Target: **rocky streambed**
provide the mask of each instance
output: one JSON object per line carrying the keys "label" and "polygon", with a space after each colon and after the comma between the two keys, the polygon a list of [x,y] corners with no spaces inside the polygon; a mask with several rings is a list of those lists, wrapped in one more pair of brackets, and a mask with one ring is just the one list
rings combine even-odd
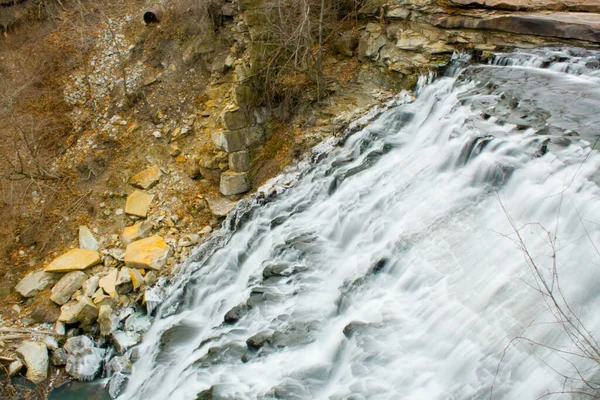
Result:
{"label": "rocky streambed", "polygon": [[[210,114],[222,115],[224,129],[212,130],[209,135],[214,151],[192,158],[191,175],[203,175],[218,186],[218,194],[197,197],[198,207],[209,211],[214,220],[202,227],[185,225],[182,216],[169,210],[170,202],[163,194],[179,181],[176,173],[149,158],[148,168],[138,172],[127,182],[129,195],[116,194],[100,207],[105,216],[126,218],[126,227],[109,235],[99,235],[93,224],[79,227],[77,244],[55,257],[48,265],[25,276],[15,288],[23,300],[12,307],[18,312],[27,307],[31,312],[20,321],[1,328],[3,348],[1,360],[11,378],[23,374],[32,383],[56,386],[67,380],[89,381],[108,376],[107,389],[112,398],[121,393],[131,372],[131,366],[139,357],[138,344],[153,321],[153,312],[162,300],[163,291],[177,275],[180,264],[189,258],[192,249],[205,241],[235,207],[240,195],[250,190],[247,175],[252,161],[250,155],[257,144],[256,122],[253,115],[250,128],[238,105],[229,104]],[[362,63],[357,81],[361,87],[347,103],[357,102],[357,107],[346,104],[318,116],[323,122],[307,129],[303,137],[311,145],[330,135],[342,132],[350,121],[391,98],[388,91],[415,83],[417,75],[446,66],[453,54],[466,51],[485,63],[518,63],[519,56],[504,58],[500,52],[509,49],[572,43],[590,48],[600,42],[600,2],[594,1],[438,1],[367,1],[360,13],[362,25],[359,31],[345,32],[333,45],[335,54],[326,61],[336,66],[355,58]],[[524,53],[525,63],[552,64],[559,70],[561,61],[573,73],[593,78],[599,61],[595,55],[583,55],[574,63],[558,51],[538,57],[530,52]],[[505,118],[508,123],[542,130],[547,116],[533,105],[527,109],[528,115],[518,119],[512,112],[510,100],[503,99],[487,113],[494,118]],[[260,11],[260,2],[234,2],[239,31],[250,36],[261,27],[253,25],[252,13]],[[274,336],[259,333],[247,339],[247,347],[255,352],[268,347],[286,346],[285,338],[307,329],[300,327]],[[544,97],[545,76],[536,76],[527,90],[534,92],[549,106],[560,108],[560,97]],[[585,138],[592,134],[591,106],[582,100],[575,108],[590,124],[576,124]],[[273,266],[264,270],[264,278],[275,280],[300,271]],[[234,324],[251,305],[229,310],[224,322]],[[228,61],[236,75],[244,72],[245,55]],[[169,145],[170,156],[177,160],[182,157],[178,142],[174,140]],[[504,86],[512,97],[523,97],[524,86]],[[553,124],[554,133],[574,130],[573,123]],[[172,134],[175,139],[188,135],[188,125]],[[493,88],[485,87],[476,94],[498,95]],[[226,90],[244,88],[241,79]],[[496,77],[506,84],[513,75]],[[253,299],[263,300],[265,293],[256,292]],[[215,85],[213,92],[225,92],[221,85]],[[222,99],[211,99],[215,110]],[[156,130],[153,134],[157,141],[164,134]],[[580,82],[571,92],[585,89]],[[119,120],[113,120],[115,128],[121,125]]]}

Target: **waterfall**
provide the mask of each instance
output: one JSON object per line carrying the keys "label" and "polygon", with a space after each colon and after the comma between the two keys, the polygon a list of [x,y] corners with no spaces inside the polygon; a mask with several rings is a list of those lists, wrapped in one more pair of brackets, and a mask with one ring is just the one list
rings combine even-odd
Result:
{"label": "waterfall", "polygon": [[[600,110],[600,81],[596,81],[598,53],[559,48],[499,55],[491,65],[463,65],[421,87],[416,98],[405,93],[366,126],[337,143],[318,147],[311,158],[275,181],[261,195],[242,203],[213,240],[201,247],[167,289],[168,294],[142,344],[127,387],[119,399],[195,399],[201,392],[215,399],[535,399],[547,393],[586,389],[580,378],[593,379],[598,364],[578,355],[579,349],[557,319],[555,305],[540,290],[540,276],[561,293],[579,320],[591,333],[600,332],[600,224],[599,154],[593,148]],[[570,66],[553,69],[553,63],[529,61],[547,58]]]}

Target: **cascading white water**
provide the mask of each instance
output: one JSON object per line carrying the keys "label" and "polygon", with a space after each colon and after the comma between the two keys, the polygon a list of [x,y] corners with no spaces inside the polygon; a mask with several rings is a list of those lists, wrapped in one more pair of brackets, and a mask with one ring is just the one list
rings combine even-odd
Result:
{"label": "cascading white water", "polygon": [[[579,124],[591,129],[585,117],[565,124],[548,122],[554,110],[530,108],[535,115],[519,115],[526,98],[515,99],[514,88],[525,91],[531,76],[540,76],[550,85],[567,85],[561,104],[579,101],[571,89],[581,84],[594,91],[600,86],[589,79],[534,67],[473,66],[457,77],[442,77],[422,89],[415,100],[390,108],[364,129],[350,136],[344,143],[319,156],[319,161],[298,173],[299,180],[267,202],[260,198],[227,223],[236,226],[234,233],[225,229],[210,250],[208,245],[194,261],[185,266],[140,347],[140,355],[121,399],[192,399],[212,386],[213,399],[535,399],[549,392],[582,388],[582,382],[562,378],[593,377],[595,364],[573,354],[578,352],[554,317],[551,305],[535,288],[539,287],[508,219],[512,219],[538,268],[549,279],[554,245],[559,283],[566,299],[591,333],[600,331],[600,195],[597,183],[600,157],[590,144],[592,137],[575,137]],[[514,116],[531,124],[510,122]]]}

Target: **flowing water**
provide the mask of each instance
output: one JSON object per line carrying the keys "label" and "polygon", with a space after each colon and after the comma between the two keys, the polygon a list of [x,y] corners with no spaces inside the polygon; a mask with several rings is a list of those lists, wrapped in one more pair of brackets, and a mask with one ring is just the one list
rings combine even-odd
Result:
{"label": "flowing water", "polygon": [[599,53],[573,49],[554,49],[499,55],[491,65],[471,65],[459,56],[449,73],[420,88],[417,97],[404,93],[372,122],[337,145],[315,149],[312,159],[280,178],[264,193],[243,205],[226,221],[224,229],[198,252],[167,290],[168,295],[142,345],[127,387],[119,399],[193,399],[198,398],[237,399],[535,399],[549,392],[586,388],[579,378],[593,379],[598,365],[584,357],[556,320],[554,304],[538,290],[544,277],[563,308],[561,293],[590,333],[600,332],[600,226],[599,154],[593,149],[595,137],[600,131],[600,84],[597,80]]}

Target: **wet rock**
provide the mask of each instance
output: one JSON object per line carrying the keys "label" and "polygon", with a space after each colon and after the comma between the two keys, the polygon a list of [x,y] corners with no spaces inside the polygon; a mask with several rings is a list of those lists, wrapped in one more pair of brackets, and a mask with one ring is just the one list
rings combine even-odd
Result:
{"label": "wet rock", "polygon": [[125,228],[124,229],[121,238],[122,243],[126,246],[131,243],[137,240],[144,238],[148,236],[152,229],[152,224],[148,221],[141,221],[133,225]]}
{"label": "wet rock", "polygon": [[273,265],[268,265],[264,268],[263,273],[263,278],[267,279],[272,277],[281,276],[290,276],[296,273],[301,272],[306,270],[307,268],[306,266],[285,264],[271,264]]}
{"label": "wet rock", "polygon": [[348,57],[352,57],[357,49],[359,44],[359,40],[357,36],[354,32],[346,32],[336,39],[334,43],[334,48],[336,52],[344,56]]}
{"label": "wet rock", "polygon": [[128,245],[125,253],[124,260],[126,265],[131,268],[137,268],[159,270],[163,268],[172,252],[171,248],[161,236],[153,236],[151,237],[139,240]]}
{"label": "wet rock", "polygon": [[151,324],[151,319],[148,315],[138,312],[132,314],[125,320],[124,327],[125,330],[130,332],[141,333],[146,332],[149,328]]}
{"label": "wet rock", "polygon": [[131,281],[130,268],[124,267],[120,269],[118,274],[117,279],[115,283],[115,287],[117,294],[122,295],[129,293],[133,290],[133,285]]}
{"label": "wet rock", "polygon": [[150,167],[131,177],[128,184],[140,189],[147,190],[155,186],[159,181],[161,176],[161,172],[157,164]]}
{"label": "wet rock", "polygon": [[268,331],[262,331],[247,339],[246,343],[249,348],[257,350],[264,346],[271,338],[272,334],[272,332]]}
{"label": "wet rock", "polygon": [[22,356],[27,368],[26,376],[28,380],[36,384],[43,382],[47,377],[49,362],[47,347],[42,343],[38,342],[25,342],[15,351]]}
{"label": "wet rock", "polygon": [[67,352],[66,371],[70,376],[77,380],[84,381],[91,381],[98,375],[101,369],[104,356],[106,351],[95,347],[91,339],[85,336],[78,336],[67,339],[64,348]]}
{"label": "wet rock", "polygon": [[81,288],[85,280],[87,280],[87,276],[84,272],[80,271],[74,271],[69,273],[68,273],[61,278],[52,289],[51,297],[50,297],[52,301],[59,305],[62,305],[69,301],[75,292]]}
{"label": "wet rock", "polygon": [[99,280],[99,286],[106,294],[115,299],[118,295],[116,289],[116,284],[118,276],[118,271],[116,268],[111,270],[109,274]]}
{"label": "wet rock", "polygon": [[214,395],[213,397],[214,391],[214,387],[210,387],[212,388],[203,391],[197,394],[196,399],[197,400],[214,400]]}
{"label": "wet rock", "polygon": [[126,332],[118,330],[111,335],[111,340],[115,349],[119,354],[123,354],[130,348],[135,345],[140,341],[141,337],[138,333],[132,332]]}
{"label": "wet rock", "polygon": [[11,378],[12,377],[16,375],[23,369],[24,365],[22,361],[20,360],[16,360],[9,364],[8,370],[8,374]]}
{"label": "wet rock", "polygon": [[54,366],[62,366],[66,365],[67,361],[67,351],[62,348],[55,350],[52,354],[51,361]]}
{"label": "wet rock", "polygon": [[100,255],[96,251],[87,249],[73,249],[53,260],[44,270],[47,272],[67,272],[84,270],[100,263],[101,261]]}
{"label": "wet rock", "polygon": [[129,379],[129,377],[119,372],[114,374],[110,379],[108,387],[108,392],[111,399],[116,399],[123,391],[126,387]]}
{"label": "wet rock", "polygon": [[128,196],[126,201],[125,214],[137,216],[142,218],[146,218],[151,204],[154,198],[154,195],[143,192],[139,190],[136,190]]}
{"label": "wet rock", "polygon": [[30,307],[30,316],[35,322],[40,323],[53,323],[57,321],[60,314],[60,306],[53,302],[50,298],[51,291],[47,290],[49,291],[42,292],[33,302]]}
{"label": "wet rock", "polygon": [[241,151],[230,153],[228,161],[230,169],[235,172],[245,172],[249,171],[250,167],[250,159],[249,152],[244,150],[245,151]]}
{"label": "wet rock", "polygon": [[99,248],[99,244],[93,234],[88,227],[84,226],[79,226],[79,248],[97,251]]}
{"label": "wet rock", "polygon": [[241,194],[249,191],[251,187],[247,179],[247,173],[240,173],[231,171],[227,171],[221,175],[220,188],[220,192],[224,195],[228,196],[229,195]]}
{"label": "wet rock", "polygon": [[79,322],[83,324],[90,324],[96,320],[98,316],[98,308],[90,298],[86,296],[80,296],[78,300],[70,301],[61,307],[61,313],[59,317],[59,321],[69,324]]}
{"label": "wet rock", "polygon": [[248,312],[249,308],[246,304],[242,304],[234,307],[226,313],[224,317],[224,321],[227,323],[235,323],[240,319]]}
{"label": "wet rock", "polygon": [[364,330],[364,328],[368,326],[368,324],[363,322],[357,321],[353,321],[346,325],[343,330],[343,333],[346,338],[351,338],[354,334],[363,330]]}
{"label": "wet rock", "polygon": [[240,359],[246,350],[246,346],[241,346],[237,344],[228,344],[223,346],[217,346],[209,348],[206,355],[194,362],[194,366],[202,368],[209,368],[213,365],[223,364],[230,362],[234,362]]}
{"label": "wet rock", "polygon": [[119,323],[119,319],[114,312],[113,308],[109,305],[102,305],[99,309],[98,318],[98,322],[100,330],[100,334],[103,336],[107,336],[112,334],[117,328]]}
{"label": "wet rock", "polygon": [[269,342],[274,346],[279,347],[287,347],[307,344],[315,341],[310,332],[311,328],[310,324],[300,324],[294,324],[283,331],[278,331],[273,334]]}
{"label": "wet rock", "polygon": [[25,297],[35,297],[42,291],[54,283],[58,278],[57,274],[50,273],[43,271],[38,271],[27,274],[16,286],[15,290],[20,294]]}

